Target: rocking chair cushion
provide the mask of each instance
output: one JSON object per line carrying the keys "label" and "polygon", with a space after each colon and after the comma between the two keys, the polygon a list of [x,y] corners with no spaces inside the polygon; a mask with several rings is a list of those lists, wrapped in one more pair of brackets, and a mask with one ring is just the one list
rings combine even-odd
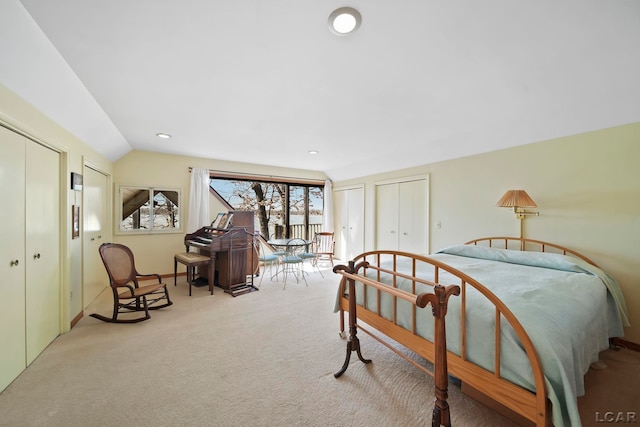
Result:
{"label": "rocking chair cushion", "polygon": [[123,292],[118,295],[119,299],[128,299],[135,298],[155,292],[162,289],[166,286],[164,283],[159,283],[157,284],[147,285],[136,288],[133,288],[133,296],[130,290]]}

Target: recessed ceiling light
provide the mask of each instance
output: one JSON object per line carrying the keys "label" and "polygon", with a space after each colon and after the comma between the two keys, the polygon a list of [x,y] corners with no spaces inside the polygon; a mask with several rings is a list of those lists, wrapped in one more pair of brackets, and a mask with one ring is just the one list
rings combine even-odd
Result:
{"label": "recessed ceiling light", "polygon": [[314,155],[319,153],[319,151],[317,150],[310,150],[309,149],[308,154]]}
{"label": "recessed ceiling light", "polygon": [[173,137],[169,134],[165,133],[158,133],[155,135],[159,138],[164,139],[169,139]]}
{"label": "recessed ceiling light", "polygon": [[329,19],[329,28],[335,35],[346,35],[356,30],[361,25],[361,15],[356,9],[349,7],[343,7],[337,9],[330,14]]}

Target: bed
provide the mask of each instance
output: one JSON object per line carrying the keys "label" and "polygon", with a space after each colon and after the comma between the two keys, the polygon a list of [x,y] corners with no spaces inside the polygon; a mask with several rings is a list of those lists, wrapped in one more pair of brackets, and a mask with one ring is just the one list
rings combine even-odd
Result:
{"label": "bed", "polygon": [[[477,398],[487,397],[489,401],[515,415],[517,420],[540,426],[554,425],[558,427],[581,425],[576,398],[584,393],[583,377],[600,352],[608,348],[610,338],[623,336],[623,326],[629,325],[624,299],[617,283],[588,258],[567,248],[543,241],[506,237],[488,237],[450,247],[428,256],[395,251],[371,251],[356,256],[350,266],[359,265],[354,274],[367,279],[355,283],[358,328],[380,340],[366,325],[430,361],[434,362],[434,317],[427,311],[363,282],[372,281],[416,295],[431,291],[434,284],[460,286],[460,296],[449,299],[446,320],[446,357],[449,375],[460,380],[462,389]],[[335,308],[340,314],[340,331],[344,333],[344,318],[349,309],[348,281],[342,277]],[[344,266],[333,269],[338,273]]]}

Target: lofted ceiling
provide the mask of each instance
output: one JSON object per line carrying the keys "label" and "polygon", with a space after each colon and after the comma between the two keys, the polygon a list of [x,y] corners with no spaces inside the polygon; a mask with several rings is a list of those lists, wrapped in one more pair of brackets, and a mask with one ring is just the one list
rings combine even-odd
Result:
{"label": "lofted ceiling", "polygon": [[[176,0],[1,0],[13,4],[14,17],[6,17],[4,50],[14,55],[13,67],[3,63],[2,82],[114,162],[132,149],[322,171],[335,181],[475,154],[623,124],[640,121],[640,2],[633,0],[354,0],[347,3],[333,0]],[[328,15],[341,6],[355,7],[363,17],[361,27],[353,34],[339,37],[328,30]],[[42,49],[36,69],[25,73],[23,53]],[[173,135],[167,140],[156,138],[159,131]]]}

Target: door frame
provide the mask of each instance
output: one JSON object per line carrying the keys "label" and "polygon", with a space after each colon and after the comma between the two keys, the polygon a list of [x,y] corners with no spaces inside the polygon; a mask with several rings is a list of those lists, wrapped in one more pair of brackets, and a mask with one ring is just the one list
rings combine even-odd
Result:
{"label": "door frame", "polygon": [[[113,234],[113,190],[112,175],[83,155],[83,174],[86,174],[86,169],[88,168],[105,176],[106,180],[105,197],[106,204],[105,209],[105,221],[104,228],[105,242],[112,242]],[[80,303],[80,311],[77,320],[84,315],[84,301],[85,285],[84,281],[86,264],[85,259],[86,240],[84,234],[84,223],[81,226],[82,231],[81,236],[82,241],[81,250],[82,267],[81,270],[81,287],[80,285],[81,294],[79,299]],[[82,217],[84,222],[84,212],[86,208],[85,203],[84,191],[82,194]]]}

